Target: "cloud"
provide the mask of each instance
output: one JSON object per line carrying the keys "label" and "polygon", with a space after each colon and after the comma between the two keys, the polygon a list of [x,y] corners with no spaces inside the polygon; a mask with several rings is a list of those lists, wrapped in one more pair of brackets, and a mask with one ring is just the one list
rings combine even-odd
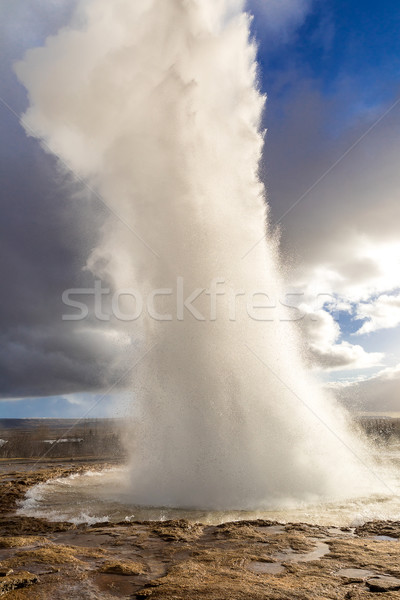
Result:
{"label": "cloud", "polygon": [[[328,96],[319,80],[310,78],[306,69],[296,62],[296,67],[270,75],[268,100],[265,122],[267,130],[263,172],[267,181],[272,225],[278,223],[281,230],[281,248],[289,287],[302,291],[307,298],[316,298],[320,295],[332,296],[350,316],[371,316],[360,333],[375,330],[381,326],[384,310],[386,324],[397,324],[398,309],[393,301],[375,305],[376,295],[393,296],[399,288],[400,246],[398,239],[400,172],[398,168],[398,157],[400,149],[400,133],[397,126],[400,104],[378,122],[390,105],[390,99],[364,109],[359,104],[359,89],[352,90],[344,80],[335,82]],[[339,317],[335,328],[323,314],[314,324],[301,323],[302,333],[309,342],[308,360],[314,367],[331,370],[367,368],[382,363],[383,354],[365,351],[362,346],[352,344],[347,333],[339,331],[344,312]],[[378,322],[378,307],[382,316]]]}
{"label": "cloud", "polygon": [[397,366],[384,369],[372,377],[358,381],[330,384],[329,388],[334,392],[338,399],[348,407],[353,410],[369,412],[400,412],[400,363]]}
{"label": "cloud", "polygon": [[[363,136],[385,112],[387,104],[377,106],[372,110],[354,115],[350,125],[347,118],[350,108],[357,100],[347,86],[338,84],[334,94],[326,98],[321,90],[319,82],[288,71],[282,81],[282,74],[271,84],[266,116],[267,133],[264,170],[268,185],[272,223],[280,222],[282,230],[282,249],[289,268],[289,279],[303,288],[313,286],[321,293],[333,292],[349,298],[366,300],[373,294],[382,293],[398,288],[397,274],[400,264],[400,245],[398,241],[400,171],[397,166],[400,147],[400,135],[397,125],[400,105],[393,109],[361,140]],[[282,97],[283,85],[287,91]]]}
{"label": "cloud", "polygon": [[[62,292],[68,288],[92,288],[95,280],[90,271],[84,269],[87,258],[95,244],[107,214],[103,207],[58,167],[55,159],[43,153],[36,142],[27,138],[15,115],[0,104],[2,143],[0,147],[0,165],[2,217],[0,221],[2,292],[0,296],[0,398],[39,397],[108,389],[124,373],[137,349],[135,343],[129,353],[126,341],[115,335],[113,324],[96,322],[92,317],[83,322],[66,322],[61,319],[66,307],[62,303]],[[2,95],[15,111],[24,110],[27,101],[25,91],[18,83],[12,69],[14,61],[21,57],[27,48],[43,43],[45,38],[68,22],[76,1],[40,0],[32,5],[23,0],[0,5],[0,74],[2,82]]]}
{"label": "cloud", "polygon": [[382,364],[384,353],[368,353],[359,345],[354,345],[342,340],[341,343],[330,346],[328,344],[316,345],[312,345],[310,348],[312,359],[314,365],[323,369],[331,371],[338,370],[348,370],[363,369],[370,368],[374,366]]}
{"label": "cloud", "polygon": [[[102,389],[115,382],[129,359],[125,354],[127,345],[111,335],[113,324],[95,322],[93,318],[81,323],[61,320],[66,308],[62,302],[62,293],[66,288],[93,287],[94,279],[90,272],[83,269],[87,257],[96,240],[104,215],[98,204],[92,202],[76,189],[69,178],[57,171],[54,159],[43,154],[33,142],[26,140],[16,121],[6,119],[10,131],[8,155],[1,157],[0,176],[4,184],[2,188],[2,218],[0,222],[2,290],[0,297],[0,342],[2,350],[0,354],[0,397],[41,396]],[[24,149],[18,155],[18,161],[13,155],[13,143]]]}
{"label": "cloud", "polygon": [[306,352],[306,358],[308,362],[312,367],[329,371],[356,369],[363,369],[382,364],[384,354],[375,352],[368,353],[359,345],[354,345],[346,341],[339,342],[341,332],[338,324],[330,313],[323,309],[315,310],[303,304],[298,308],[303,312],[304,317],[299,323],[302,332],[302,336],[307,345]]}
{"label": "cloud", "polygon": [[396,295],[391,295],[383,294],[376,299],[367,303],[364,302],[359,304],[357,308],[357,319],[366,319],[366,321],[356,333],[360,335],[373,332],[378,330],[392,328],[400,324],[400,294]]}
{"label": "cloud", "polygon": [[[398,286],[398,269],[400,265],[400,244],[394,240],[389,242],[364,235],[352,235],[350,232],[348,238],[342,238],[342,247],[329,248],[330,262],[324,262],[323,256],[326,249],[322,246],[312,262],[307,262],[297,268],[293,275],[297,280],[297,284],[314,294],[333,294],[342,298],[347,304],[365,302],[376,295],[397,290]],[[347,257],[343,254],[347,253]]]}

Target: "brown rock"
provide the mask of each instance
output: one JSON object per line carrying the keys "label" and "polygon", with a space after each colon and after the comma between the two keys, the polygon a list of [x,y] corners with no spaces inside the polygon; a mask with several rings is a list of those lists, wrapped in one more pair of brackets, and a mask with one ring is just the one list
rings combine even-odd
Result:
{"label": "brown rock", "polygon": [[14,570],[5,568],[0,568],[0,577],[5,577],[12,574]]}
{"label": "brown rock", "polygon": [[386,576],[378,576],[367,580],[366,584],[369,588],[371,592],[387,592],[400,590],[400,579],[394,577]]}
{"label": "brown rock", "polygon": [[0,595],[2,595],[13,590],[17,589],[24,588],[38,582],[39,578],[35,575],[31,573],[27,572],[21,572],[16,574],[12,573],[0,579]]}

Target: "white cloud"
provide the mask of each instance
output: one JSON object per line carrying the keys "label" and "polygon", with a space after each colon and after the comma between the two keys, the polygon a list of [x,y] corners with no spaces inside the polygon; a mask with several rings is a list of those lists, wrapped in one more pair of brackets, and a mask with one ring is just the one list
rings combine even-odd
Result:
{"label": "white cloud", "polygon": [[370,333],[382,329],[386,329],[395,327],[400,324],[400,294],[392,295],[383,294],[376,299],[367,303],[360,303],[357,308],[357,319],[368,319],[357,332],[357,334],[361,334]]}
{"label": "white cloud", "polygon": [[329,345],[311,346],[310,351],[315,365],[326,370],[333,371],[333,370],[364,369],[382,364],[384,354],[376,352],[372,353],[367,353],[361,345],[354,345],[343,340],[341,343],[330,346]]}
{"label": "white cloud", "polygon": [[399,107],[394,109],[378,122],[390,104],[378,105],[365,112],[355,112],[359,104],[359,94],[345,83],[338,82],[334,93],[328,99],[319,88],[320,82],[309,80],[297,66],[281,75],[268,90],[266,153],[265,160],[271,210],[271,222],[280,221],[282,228],[282,247],[289,266],[288,278],[293,285],[320,293],[332,293],[353,301],[368,301],[371,297],[392,292],[399,288],[400,256],[399,230],[400,216],[400,171],[398,167],[400,136],[397,124]]}
{"label": "white cloud", "polygon": [[346,341],[339,342],[340,334],[340,327],[331,314],[322,309],[314,311],[306,305],[302,305],[299,307],[305,315],[303,319],[299,321],[303,336],[308,346],[306,352],[306,356],[312,367],[330,371],[337,370],[360,369],[368,368],[382,364],[384,355],[378,352],[368,353],[359,345],[354,345]]}
{"label": "white cloud", "polygon": [[[329,249],[330,256],[326,263],[322,262],[326,251],[323,245],[316,249],[318,258],[298,266],[297,271],[293,275],[298,286],[305,290],[314,297],[325,294],[339,296],[341,303],[350,307],[352,303],[367,302],[370,298],[382,293],[397,290],[399,283],[398,275],[400,267],[400,243],[394,242],[386,243],[380,240],[368,239],[366,235],[350,235],[346,238],[342,238],[341,246]],[[329,237],[325,243],[330,244]]]}
{"label": "white cloud", "polygon": [[[400,265],[399,225],[400,221],[400,171],[398,167],[400,137],[397,125],[399,107],[391,111],[362,138],[389,106],[377,105],[364,112],[359,111],[359,93],[338,81],[335,92],[328,98],[320,90],[318,81],[312,81],[297,67],[280,75],[269,90],[265,167],[271,206],[271,222],[280,222],[288,285],[303,292],[308,304],[312,304],[310,299],[335,297],[336,306],[350,315],[369,319],[360,333],[370,332],[400,323],[399,310],[394,300],[375,302],[377,296],[393,297],[398,294]],[[319,321],[313,324],[302,322],[303,334],[310,347],[308,354],[309,362],[317,368],[332,370],[367,368],[382,363],[383,355],[377,352],[366,352],[361,345],[354,345],[345,333],[333,325],[328,316],[320,314]]]}
{"label": "white cloud", "polygon": [[383,369],[375,375],[366,379],[353,382],[335,383],[330,384],[329,387],[335,394],[339,400],[351,409],[366,412],[400,412],[400,363],[396,367]]}

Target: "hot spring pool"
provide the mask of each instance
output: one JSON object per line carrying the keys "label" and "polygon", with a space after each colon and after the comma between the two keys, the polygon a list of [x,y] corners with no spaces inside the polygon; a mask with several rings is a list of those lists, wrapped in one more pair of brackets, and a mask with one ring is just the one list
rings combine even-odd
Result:
{"label": "hot spring pool", "polygon": [[18,510],[19,514],[32,517],[43,518],[52,521],[66,521],[78,524],[85,523],[176,519],[183,518],[192,521],[214,524],[235,520],[262,519],[284,522],[305,522],[314,524],[338,526],[356,526],[370,520],[400,520],[400,447],[393,446],[379,452],[380,463],[390,468],[385,471],[387,478],[385,482],[390,489],[386,493],[363,496],[335,502],[300,503],[288,502],[286,506],[272,506],[267,509],[248,511],[236,510],[230,511],[191,510],[162,507],[135,506],[130,501],[131,491],[126,484],[127,478],[127,469],[122,467],[76,474],[63,478],[52,479],[31,488],[27,493]]}

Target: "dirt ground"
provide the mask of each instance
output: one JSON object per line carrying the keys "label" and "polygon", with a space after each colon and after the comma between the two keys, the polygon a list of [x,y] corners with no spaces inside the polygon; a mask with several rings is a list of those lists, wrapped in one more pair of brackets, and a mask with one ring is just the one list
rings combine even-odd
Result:
{"label": "dirt ground", "polygon": [[159,600],[248,600],[371,599],[376,594],[384,594],[385,599],[400,598],[400,522],[371,522],[355,529],[330,528],[303,524],[281,524],[263,520],[227,523],[217,526],[190,523],[185,521],[103,523],[91,526],[49,522],[16,515],[15,508],[30,486],[53,477],[64,476],[90,468],[94,462],[77,461],[70,465],[61,460],[29,467],[17,461],[7,467],[2,463],[0,479],[0,596],[8,600],[114,599],[121,598]]}

